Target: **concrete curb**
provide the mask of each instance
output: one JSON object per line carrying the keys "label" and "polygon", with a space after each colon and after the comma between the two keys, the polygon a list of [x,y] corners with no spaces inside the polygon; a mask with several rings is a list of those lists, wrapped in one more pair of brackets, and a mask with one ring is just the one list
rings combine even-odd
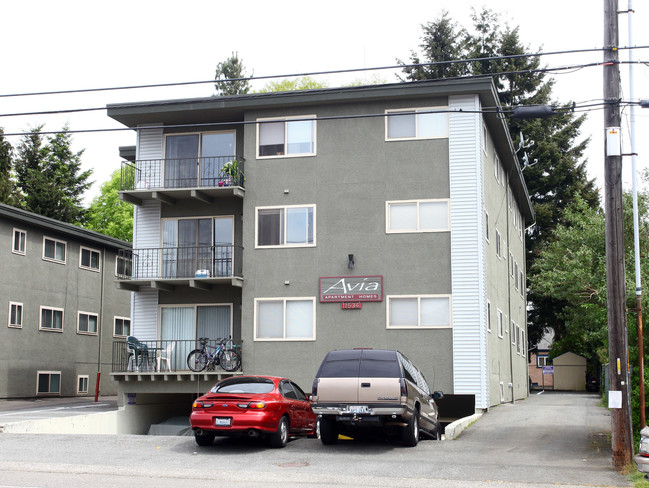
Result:
{"label": "concrete curb", "polygon": [[445,427],[445,440],[452,440],[458,437],[468,426],[482,417],[483,413],[476,413],[476,414],[456,420]]}

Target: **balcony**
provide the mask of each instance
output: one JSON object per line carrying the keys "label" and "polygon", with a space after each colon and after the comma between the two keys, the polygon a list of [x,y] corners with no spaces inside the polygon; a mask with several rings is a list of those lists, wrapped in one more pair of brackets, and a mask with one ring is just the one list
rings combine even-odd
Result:
{"label": "balcony", "polygon": [[240,288],[243,282],[242,269],[242,247],[231,245],[213,245],[211,246],[176,247],[132,249],[119,249],[117,270],[118,288],[133,291],[139,291],[141,287],[150,287],[168,291],[172,291],[179,287],[187,286],[194,289],[211,290],[215,284],[229,284]]}
{"label": "balcony", "polygon": [[[140,341],[137,353],[130,348],[126,340],[118,340],[113,342],[112,351],[112,375],[116,380],[133,381],[155,381],[160,379],[164,381],[177,380],[193,380],[200,378],[209,381],[216,381],[226,377],[243,374],[243,357],[241,366],[235,371],[227,372],[219,366],[211,366],[200,372],[191,371],[187,364],[187,357],[192,350],[201,348],[198,340],[168,340]],[[242,351],[241,344],[232,344],[231,347],[241,356]],[[220,340],[211,340],[208,344],[212,347],[217,347]]]}
{"label": "balcony", "polygon": [[[169,159],[138,160],[134,163],[123,160],[121,170],[120,195],[122,200],[141,206],[144,200],[154,199],[173,206],[177,200],[193,199],[212,204],[218,198],[234,197],[243,198],[245,193],[244,184],[244,157],[234,156],[200,157]],[[227,173],[228,163],[236,161],[236,169],[232,175]]]}

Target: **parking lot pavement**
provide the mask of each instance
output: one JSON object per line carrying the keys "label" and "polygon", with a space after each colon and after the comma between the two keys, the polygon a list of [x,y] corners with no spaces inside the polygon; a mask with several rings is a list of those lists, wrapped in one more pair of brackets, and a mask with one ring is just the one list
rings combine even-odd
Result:
{"label": "parking lot pavement", "polygon": [[117,410],[117,396],[100,396],[96,403],[93,397],[59,397],[28,399],[0,399],[0,426],[10,423],[32,420],[90,414]]}

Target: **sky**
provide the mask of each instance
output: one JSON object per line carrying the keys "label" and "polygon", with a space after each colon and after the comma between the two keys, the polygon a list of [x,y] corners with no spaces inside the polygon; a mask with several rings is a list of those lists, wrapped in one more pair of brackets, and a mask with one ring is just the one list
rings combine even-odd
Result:
{"label": "sky", "polygon": [[[527,0],[452,1],[406,0],[395,6],[374,1],[329,0],[325,2],[284,0],[266,1],[251,0],[235,2],[188,0],[182,2],[138,0],[123,1],[23,0],[19,2],[3,2],[0,43],[3,47],[0,95],[20,93],[212,80],[216,65],[237,51],[250,75],[263,76],[393,66],[397,58],[408,62],[411,50],[418,50],[422,34],[421,25],[437,19],[445,8],[456,22],[470,28],[471,10],[486,7],[500,13],[502,23],[520,27],[520,40],[534,52],[602,48],[604,0],[546,0],[540,3]],[[14,113],[102,107],[112,103],[210,96],[214,94],[213,84],[59,95],[0,97],[0,125],[6,133],[23,132],[44,123],[44,130],[59,130],[66,124],[73,130],[121,128],[120,124],[107,117],[105,110],[57,115],[3,116]],[[121,164],[118,147],[136,144],[134,131],[73,134],[73,150],[83,150],[83,169],[92,169],[94,185],[86,195],[86,203],[99,194],[99,188]],[[602,67],[591,67],[552,75],[556,82],[552,98],[559,103],[602,99]],[[587,156],[587,172],[602,189],[604,166],[603,111],[589,112],[581,137],[591,139]],[[637,162],[639,171],[649,166],[649,109],[636,108]],[[634,0],[634,46],[649,46],[649,16],[649,2]],[[544,56],[541,63],[551,67],[566,66],[602,61],[602,52]],[[641,63],[635,67],[635,99],[649,99],[649,67]],[[371,79],[374,72],[318,76],[332,87],[362,78]],[[627,13],[619,16],[620,47],[628,46]],[[630,153],[628,108],[623,114],[624,152]],[[622,98],[629,100],[628,67],[622,64]],[[624,188],[631,188],[631,158],[624,158]],[[397,70],[375,72],[382,80],[397,82]],[[640,61],[649,59],[649,49],[636,49],[633,57]],[[261,88],[267,80],[253,81],[253,89]],[[627,0],[619,0],[619,10],[627,10]],[[620,60],[628,60],[627,51],[621,51]],[[7,138],[16,146],[20,137]]]}

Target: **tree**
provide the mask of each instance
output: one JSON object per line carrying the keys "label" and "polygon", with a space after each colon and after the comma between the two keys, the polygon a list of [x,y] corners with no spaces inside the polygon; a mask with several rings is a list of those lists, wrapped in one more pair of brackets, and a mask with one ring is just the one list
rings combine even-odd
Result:
{"label": "tree", "polygon": [[16,205],[15,187],[12,174],[13,168],[13,162],[12,158],[13,154],[13,149],[10,143],[5,139],[3,128],[0,128],[0,203],[11,205]]}
{"label": "tree", "polygon": [[325,88],[329,87],[326,82],[318,81],[308,76],[303,76],[296,78],[290,78],[277,81],[273,81],[266,83],[259,93],[290,91]]}
{"label": "tree", "polygon": [[100,188],[100,194],[93,199],[88,210],[88,218],[85,227],[91,230],[132,243],[133,214],[133,205],[120,200],[118,193],[120,189],[120,181],[121,175],[120,170],[116,170],[112,174],[109,180],[102,184]]}
{"label": "tree", "polygon": [[231,56],[224,61],[218,63],[216,68],[215,79],[216,95],[221,96],[228,95],[247,94],[250,90],[250,85],[248,77],[245,73],[245,69],[242,59],[238,57],[238,53],[233,52]]}
{"label": "tree", "polygon": [[[547,119],[525,120],[508,119],[508,125],[516,146],[535,140],[533,145],[518,154],[537,220],[526,235],[528,279],[535,273],[534,262],[538,254],[538,246],[551,238],[557,225],[563,222],[563,213],[569,203],[579,195],[589,207],[598,208],[599,195],[593,181],[587,178],[583,156],[589,139],[579,141],[580,129],[585,117],[577,117],[568,110],[564,110],[561,114]],[[498,14],[488,9],[473,13],[473,32],[467,32],[449,19],[445,11],[437,21],[422,26],[424,33],[420,47],[427,62],[446,62],[452,59],[463,60],[519,55],[532,52],[520,42],[519,28],[501,27]],[[502,107],[506,109],[515,105],[530,104],[551,104],[553,80],[546,80],[544,73],[538,71],[541,64],[537,56],[504,59],[484,59],[476,61],[438,65],[427,67],[404,67],[405,78],[412,81],[452,76],[492,74]],[[531,347],[536,345],[547,329],[553,328],[559,339],[566,323],[561,316],[562,303],[536,295],[533,289],[528,295],[530,306],[528,318],[528,339]],[[526,168],[523,159],[526,151],[528,161],[537,162]],[[411,57],[412,62],[419,62],[419,56],[414,52]]]}
{"label": "tree", "polygon": [[86,211],[81,204],[82,195],[92,185],[88,180],[92,174],[91,170],[81,171],[81,156],[84,150],[74,153],[71,149],[71,137],[67,132],[67,125],[59,133],[46,139],[41,134],[42,126],[38,126],[25,135],[18,147],[15,168],[18,186],[23,195],[21,206],[29,211],[68,223],[79,224],[84,223]]}

